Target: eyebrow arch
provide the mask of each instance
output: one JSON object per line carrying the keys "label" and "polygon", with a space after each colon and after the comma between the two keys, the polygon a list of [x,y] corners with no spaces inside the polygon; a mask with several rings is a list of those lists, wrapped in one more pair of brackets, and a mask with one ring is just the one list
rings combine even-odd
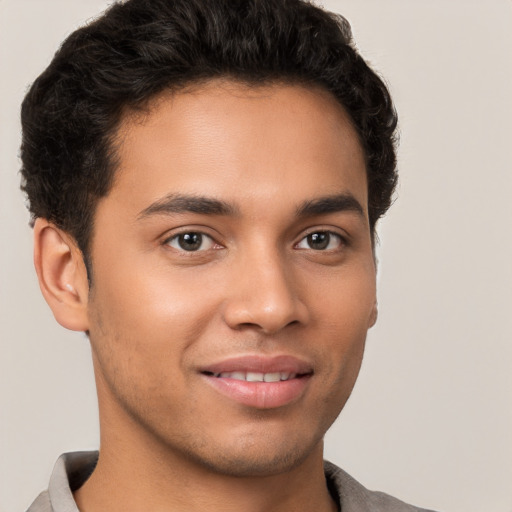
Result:
{"label": "eyebrow arch", "polygon": [[226,202],[212,198],[192,195],[171,194],[158,200],[140,212],[137,218],[142,219],[155,215],[177,214],[186,212],[209,215],[234,215],[238,214],[238,209],[234,206]]}
{"label": "eyebrow arch", "polygon": [[299,206],[296,213],[298,217],[303,217],[321,215],[345,211],[355,212],[362,217],[364,217],[364,211],[362,206],[358,200],[351,194],[343,194],[322,197],[312,200],[306,201]]}

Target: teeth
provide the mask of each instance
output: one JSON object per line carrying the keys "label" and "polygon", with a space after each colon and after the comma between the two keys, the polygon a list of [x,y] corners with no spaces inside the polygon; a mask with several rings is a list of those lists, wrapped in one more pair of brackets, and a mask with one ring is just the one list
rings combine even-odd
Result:
{"label": "teeth", "polygon": [[285,381],[296,377],[296,373],[280,372],[269,373],[253,372],[248,372],[236,371],[234,372],[226,372],[214,374],[215,377],[219,378],[228,378],[236,380],[246,381],[251,382],[274,382]]}

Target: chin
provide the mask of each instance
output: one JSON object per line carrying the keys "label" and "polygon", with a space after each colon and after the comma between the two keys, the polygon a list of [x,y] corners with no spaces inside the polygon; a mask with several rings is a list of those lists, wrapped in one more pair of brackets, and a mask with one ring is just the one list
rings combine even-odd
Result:
{"label": "chin", "polygon": [[[288,472],[299,466],[317,453],[321,456],[323,447],[323,436],[299,436],[300,438],[279,438],[261,434],[256,438],[237,434],[235,429],[232,433],[234,443],[229,444],[209,442],[200,447],[187,450],[186,455],[192,463],[199,465],[210,472],[227,476],[238,477],[261,477],[277,475]],[[212,446],[218,449],[212,450]]]}
{"label": "chin", "polygon": [[227,476],[236,477],[261,477],[277,475],[288,472],[301,465],[302,462],[307,459],[310,453],[297,452],[289,453],[272,454],[267,456],[260,454],[257,456],[250,456],[243,454],[229,456],[225,454],[219,457],[201,458],[198,462],[209,471]]}

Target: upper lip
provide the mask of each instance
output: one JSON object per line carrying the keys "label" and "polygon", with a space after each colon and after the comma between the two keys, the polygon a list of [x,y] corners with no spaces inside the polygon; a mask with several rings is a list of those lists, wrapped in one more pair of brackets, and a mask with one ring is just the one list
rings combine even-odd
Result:
{"label": "upper lip", "polygon": [[313,372],[313,368],[311,364],[304,360],[295,356],[287,355],[266,356],[257,354],[259,355],[246,355],[230,357],[214,363],[201,367],[200,372],[207,373],[218,374],[228,372],[251,372],[268,373],[285,372],[300,375],[309,374]]}

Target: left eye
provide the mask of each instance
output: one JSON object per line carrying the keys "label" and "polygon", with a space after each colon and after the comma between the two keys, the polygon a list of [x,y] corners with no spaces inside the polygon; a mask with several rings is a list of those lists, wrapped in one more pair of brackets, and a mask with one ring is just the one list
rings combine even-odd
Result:
{"label": "left eye", "polygon": [[185,232],[174,236],[167,240],[166,244],[180,251],[194,252],[207,250],[212,248],[215,244],[214,240],[209,236],[203,233],[197,232]]}
{"label": "left eye", "polygon": [[320,231],[308,234],[295,246],[300,249],[311,249],[319,251],[330,250],[336,249],[343,245],[343,240],[341,236],[332,232]]}

